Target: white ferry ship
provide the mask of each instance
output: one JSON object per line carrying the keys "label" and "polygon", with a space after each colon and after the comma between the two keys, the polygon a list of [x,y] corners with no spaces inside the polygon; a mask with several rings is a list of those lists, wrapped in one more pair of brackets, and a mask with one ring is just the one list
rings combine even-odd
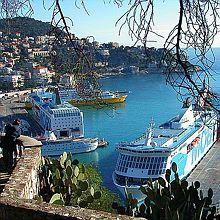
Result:
{"label": "white ferry ship", "polygon": [[48,155],[50,156],[61,155],[64,151],[74,153],[72,154],[88,152],[95,150],[98,146],[98,138],[84,138],[84,134],[83,113],[77,108],[68,103],[63,103],[56,106],[56,95],[51,92],[37,91],[39,92],[33,93],[29,96],[32,106],[33,114],[36,120],[41,126],[44,129],[45,133],[43,136],[36,138],[41,140],[43,144],[42,151],[42,155]]}
{"label": "white ferry ship", "polygon": [[139,189],[141,185],[145,186],[148,178],[151,178],[153,181],[160,176],[164,177],[166,169],[170,169],[172,163],[175,162],[178,167],[178,173],[181,179],[187,176],[194,168],[212,146],[217,139],[217,115],[211,111],[202,111],[200,107],[193,108],[191,104],[188,108],[182,109],[183,111],[177,116],[167,122],[156,128],[151,124],[145,135],[138,139],[129,143],[124,142],[117,144],[116,149],[119,153],[119,154],[115,170],[113,174],[113,180],[118,189],[124,194],[125,187],[127,188],[128,192],[133,194],[134,197],[141,201],[146,197]]}

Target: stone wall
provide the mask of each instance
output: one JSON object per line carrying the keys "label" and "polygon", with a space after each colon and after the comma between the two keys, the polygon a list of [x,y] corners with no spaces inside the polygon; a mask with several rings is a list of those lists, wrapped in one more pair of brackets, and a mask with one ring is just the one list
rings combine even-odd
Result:
{"label": "stone wall", "polygon": [[72,207],[68,207],[52,205],[47,203],[39,203],[32,198],[39,193],[39,184],[38,173],[39,169],[41,156],[41,149],[39,146],[39,142],[33,142],[35,141],[27,142],[28,138],[23,137],[25,140],[25,146],[30,148],[26,148],[22,157],[18,162],[3,192],[0,196],[0,220],[56,220],[72,219],[77,220],[81,220],[88,219],[92,220],[103,219],[123,219],[127,220],[132,218],[125,216],[121,216],[95,210],[84,209],[80,208]]}
{"label": "stone wall", "polygon": [[19,199],[33,199],[34,195],[38,195],[39,185],[38,171],[40,166],[41,156],[41,148],[39,147],[31,147],[33,148],[25,149],[23,155],[19,160],[8,182],[5,186],[5,188],[2,194],[1,193],[1,197],[7,197],[11,196],[15,197]]}

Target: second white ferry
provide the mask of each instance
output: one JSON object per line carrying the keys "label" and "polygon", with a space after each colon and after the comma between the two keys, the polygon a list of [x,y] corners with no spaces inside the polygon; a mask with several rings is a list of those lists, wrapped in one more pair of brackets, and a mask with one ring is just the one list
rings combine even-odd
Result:
{"label": "second white ferry", "polygon": [[166,169],[170,169],[172,163],[175,162],[178,168],[178,174],[181,179],[187,176],[203,157],[212,146],[217,139],[217,115],[213,112],[208,110],[204,111],[199,106],[193,108],[191,104],[188,108],[184,108],[180,114],[155,129],[152,123],[144,136],[134,141],[120,143],[115,147],[119,154],[115,170],[113,174],[113,180],[118,189],[124,194],[126,188],[128,192],[132,194],[133,197],[141,201],[147,196],[142,194],[140,190],[141,185],[145,186],[148,178],[151,178],[154,182],[159,176],[164,177]]}
{"label": "second white ferry", "polygon": [[61,155],[64,151],[74,153],[72,154],[88,152],[95,150],[98,146],[98,138],[84,138],[84,131],[83,114],[78,108],[71,105],[69,103],[57,104],[57,98],[55,93],[50,92],[38,91],[39,92],[32,93],[29,98],[32,105],[33,115],[37,122],[38,122],[45,132],[42,136],[36,138],[41,140],[43,144],[42,151],[42,155],[48,155],[50,156]]}

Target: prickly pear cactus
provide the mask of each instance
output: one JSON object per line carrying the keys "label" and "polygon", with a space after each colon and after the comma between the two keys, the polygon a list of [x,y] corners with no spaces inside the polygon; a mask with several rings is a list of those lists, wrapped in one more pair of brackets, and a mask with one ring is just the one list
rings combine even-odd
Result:
{"label": "prickly pear cactus", "polygon": [[[153,220],[197,220],[214,219],[216,208],[213,206],[211,206],[212,202],[213,192],[210,188],[206,197],[204,197],[202,191],[198,189],[200,188],[200,184],[197,180],[189,186],[188,182],[185,180],[180,181],[178,174],[178,170],[177,165],[173,162],[171,169],[167,169],[164,178],[160,177],[154,182],[150,179],[148,180],[146,185],[140,187],[141,192],[146,195],[145,200],[137,207],[137,202],[132,196],[128,194],[126,188],[125,191],[126,199],[125,206],[121,206],[116,203],[113,204],[113,208],[117,209],[119,214],[126,214]],[[170,181],[172,171],[175,178],[172,182]]]}
{"label": "prickly pear cactus", "polygon": [[94,200],[100,199],[101,195],[101,191],[95,191],[93,187],[91,186],[91,182],[88,175],[86,171],[86,166],[83,164],[79,164],[79,161],[75,160],[72,160],[72,154],[64,152],[59,159],[51,159],[47,157],[42,158],[42,162],[41,171],[39,175],[40,177],[40,183],[41,193],[44,201],[49,202],[53,204],[66,205],[73,205],[82,207],[86,207],[90,204],[94,202]]}

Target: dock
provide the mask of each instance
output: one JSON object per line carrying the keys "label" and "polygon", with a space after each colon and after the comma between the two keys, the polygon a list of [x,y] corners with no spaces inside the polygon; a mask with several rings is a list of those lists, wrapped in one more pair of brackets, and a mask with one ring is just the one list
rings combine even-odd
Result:
{"label": "dock", "polygon": [[203,195],[206,196],[209,188],[213,188],[212,189],[214,193],[213,200],[213,204],[220,204],[220,141],[219,141],[214,144],[214,145],[205,156],[199,163],[186,180],[191,184],[191,182],[199,181],[201,186],[200,185],[200,189],[203,191]]}

